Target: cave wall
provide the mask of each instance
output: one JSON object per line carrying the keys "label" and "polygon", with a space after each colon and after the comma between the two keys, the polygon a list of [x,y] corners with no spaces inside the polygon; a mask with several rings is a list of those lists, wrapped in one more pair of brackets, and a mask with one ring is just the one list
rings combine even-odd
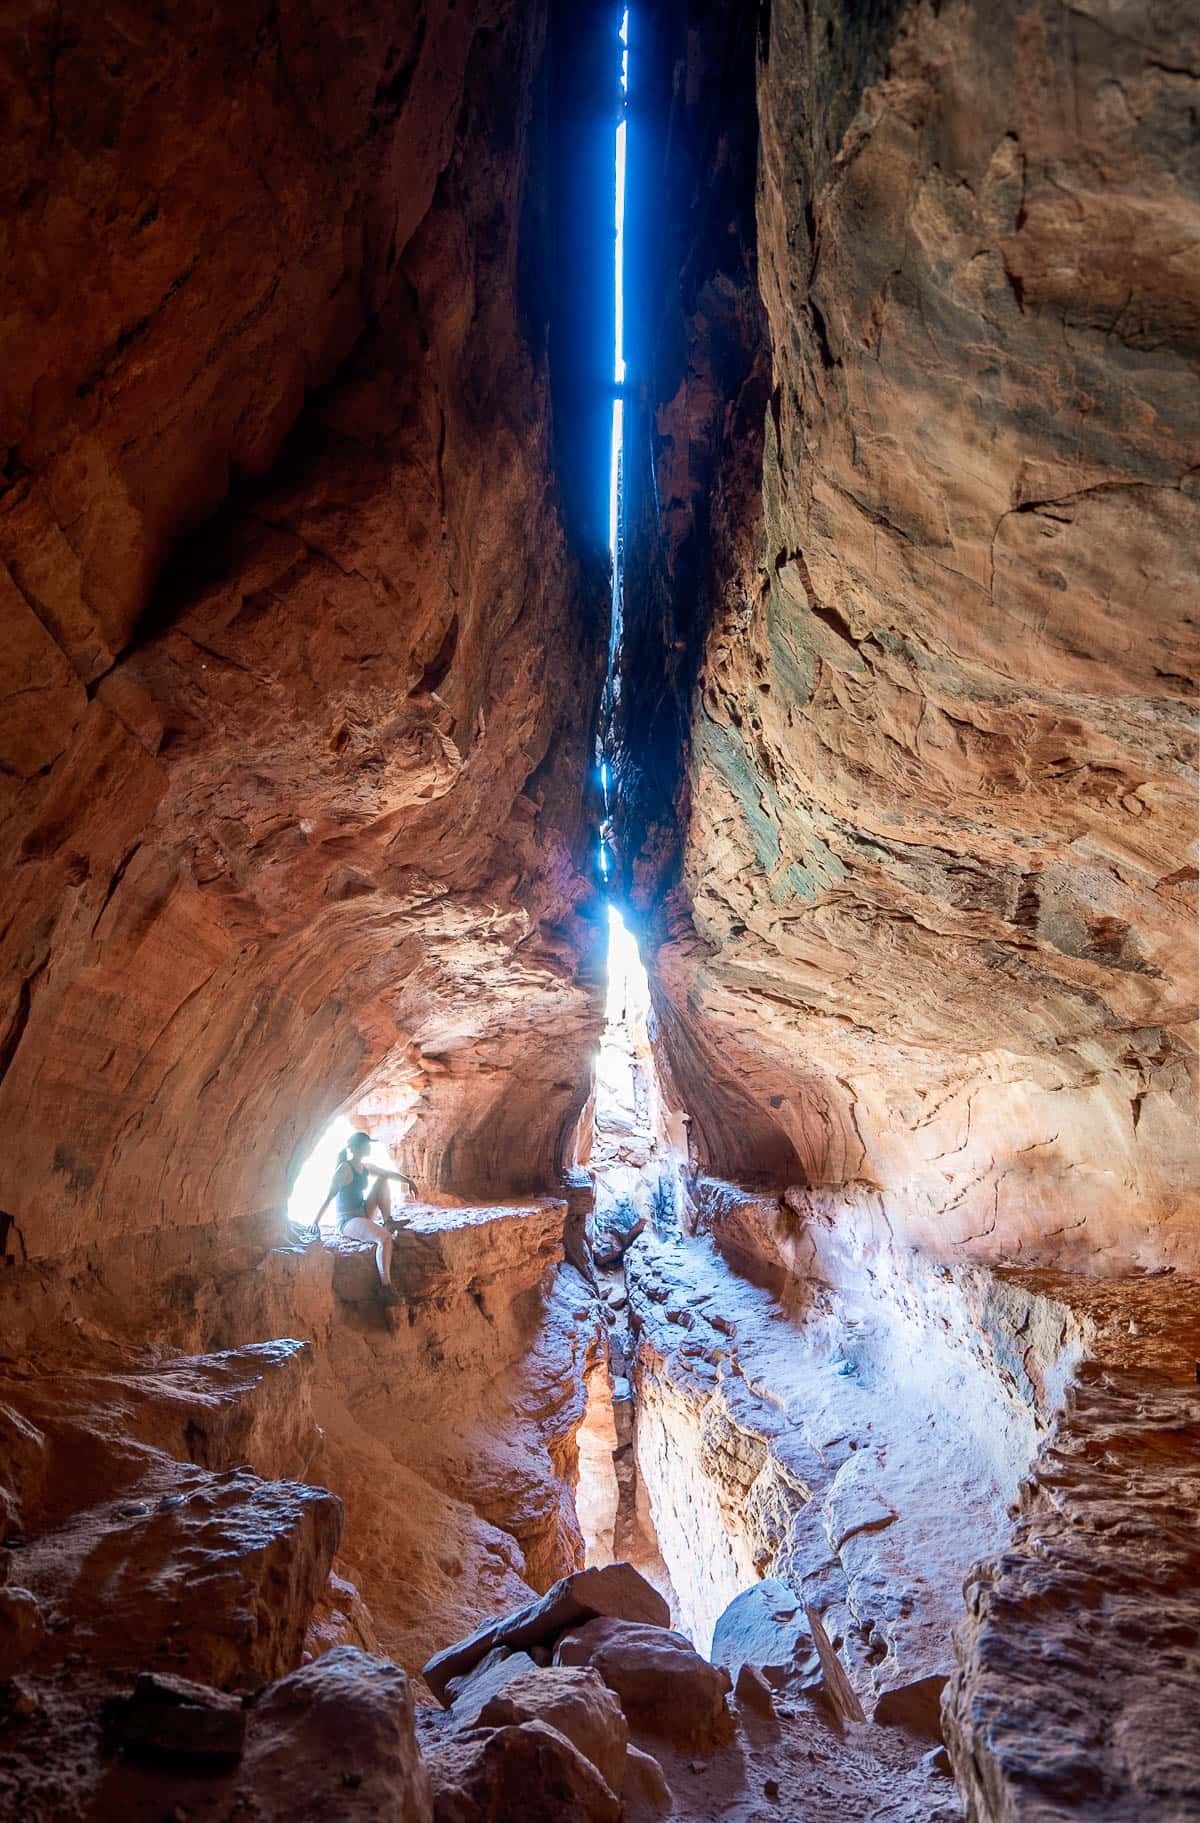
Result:
{"label": "cave wall", "polygon": [[496,1194],[553,1180],[561,1136],[586,1097],[586,1052],[598,1024],[585,779],[602,637],[603,578],[596,552],[566,538],[551,468],[550,351],[572,352],[555,316],[547,8],[500,4],[320,5],[245,6],[9,9],[0,36],[9,110],[3,167],[1,317],[10,354],[0,381],[0,850],[6,887],[0,941],[0,1219],[8,1254],[40,1259],[115,1234],[237,1220],[275,1209],[321,1123],[360,1093],[420,1101],[408,1157],[427,1188]]}
{"label": "cave wall", "polygon": [[[623,886],[645,926],[664,1063],[691,1116],[696,1162],[726,1176],[796,1184],[811,1212],[942,1251],[1102,1264],[1194,1261],[1198,1251],[1195,1106],[1196,234],[1200,205],[1193,127],[1200,39],[1183,5],[816,5],[778,0],[730,47],[700,9],[688,9],[663,56],[682,95],[707,57],[709,92],[737,88],[755,58],[757,162],[756,246],[726,268],[742,324],[765,307],[766,410],[749,422],[759,353],[750,334],[720,416],[707,401],[713,314],[698,290],[674,286],[683,336],[651,342],[639,372],[648,402],[624,611],[631,647],[684,657],[663,697],[663,660],[624,688]],[[728,244],[728,213],[698,192],[690,232],[711,263]],[[683,774],[663,772],[648,732],[667,712],[691,730]],[[680,513],[680,450],[707,452],[701,501]],[[682,574],[676,552],[703,518],[712,546],[698,573]]]}

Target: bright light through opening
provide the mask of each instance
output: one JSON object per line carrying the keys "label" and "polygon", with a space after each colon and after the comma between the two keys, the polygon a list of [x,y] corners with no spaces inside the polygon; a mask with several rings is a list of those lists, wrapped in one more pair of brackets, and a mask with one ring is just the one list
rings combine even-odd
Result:
{"label": "bright light through opening", "polygon": [[609,936],[606,1017],[607,1025],[612,1026],[644,1020],[649,1011],[650,1001],[647,978],[635,938],[628,930],[617,908],[609,904]]}
{"label": "bright light through opening", "polygon": [[[362,1125],[345,1115],[338,1115],[325,1128],[298,1175],[288,1203],[287,1214],[289,1222],[300,1228],[310,1228],[329,1189],[331,1179],[339,1161],[338,1155],[353,1132],[362,1130]],[[378,1139],[372,1139],[369,1161],[395,1170],[394,1160]],[[332,1204],[322,1221],[322,1231],[331,1233],[337,1225]],[[392,1187],[394,1206],[402,1186],[395,1183]]]}
{"label": "bright light through opening", "polygon": [[[628,89],[628,34],[629,16],[627,8],[622,15],[620,31],[621,52],[621,110],[615,133],[615,253],[614,384],[620,388],[626,380],[623,325],[624,313],[623,286],[627,124],[625,106]],[[613,405],[610,475],[609,533],[613,572],[613,600],[611,654],[615,652],[619,636],[620,579],[619,575],[621,472],[624,419],[622,398],[617,396]]]}

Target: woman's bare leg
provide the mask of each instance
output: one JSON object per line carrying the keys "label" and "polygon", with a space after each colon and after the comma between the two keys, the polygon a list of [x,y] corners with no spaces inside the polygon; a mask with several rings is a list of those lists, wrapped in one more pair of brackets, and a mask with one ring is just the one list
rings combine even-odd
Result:
{"label": "woman's bare leg", "polygon": [[378,1176],[373,1182],[366,1201],[367,1210],[375,1210],[385,1222],[391,1218],[391,1203],[390,1180]]}
{"label": "woman's bare leg", "polygon": [[342,1223],[342,1232],[355,1240],[374,1245],[376,1249],[376,1263],[382,1286],[389,1289],[391,1285],[390,1270],[392,1246],[392,1236],[379,1224],[363,1214]]}

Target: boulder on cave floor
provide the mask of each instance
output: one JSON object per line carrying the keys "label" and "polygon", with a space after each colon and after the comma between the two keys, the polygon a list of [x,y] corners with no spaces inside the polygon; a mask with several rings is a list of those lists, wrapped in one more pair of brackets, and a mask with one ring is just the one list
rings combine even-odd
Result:
{"label": "boulder on cave floor", "polygon": [[711,1653],[712,1663],[724,1666],[735,1680],[745,1664],[757,1669],[770,1687],[814,1688],[821,1680],[820,1662],[802,1603],[786,1584],[770,1577],[740,1592],[723,1612],[715,1626]]}
{"label": "boulder on cave floor", "polygon": [[247,1712],[240,1698],[186,1678],[157,1673],[143,1673],[137,1678],[132,1695],[115,1706],[112,1725],[113,1737],[123,1751],[136,1757],[179,1762],[185,1765],[235,1763],[243,1756],[247,1726]]}
{"label": "boulder on cave floor", "polygon": [[621,1562],[573,1573],[555,1583],[545,1595],[510,1614],[487,1623],[471,1635],[434,1655],[423,1667],[423,1677],[444,1707],[449,1681],[465,1674],[496,1646],[506,1646],[513,1650],[551,1644],[568,1628],[600,1616],[641,1622],[653,1627],[667,1628],[671,1616],[666,1601],[629,1563]]}
{"label": "boulder on cave floor", "polygon": [[624,1782],[621,1795],[623,1800],[623,1823],[654,1823],[672,1813],[674,1806],[673,1796],[664,1771],[657,1758],[630,1743],[627,1750]]}
{"label": "boulder on cave floor", "polygon": [[342,1525],[342,1502],[325,1490],[289,1481],[263,1481],[245,1468],[215,1473],[172,1462],[118,1498],[76,1513],[68,1522],[32,1540],[18,1552],[21,1578],[42,1607],[47,1630],[31,1661],[34,1671],[51,1670],[71,1651],[84,1651],[92,1668],[106,1672],[163,1671],[245,1690],[290,1672],[300,1659],[306,1628],[326,1585]]}
{"label": "boulder on cave floor", "polygon": [[339,1647],[274,1684],[256,1704],[239,1793],[244,1808],[231,1813],[286,1823],[323,1823],[387,1817],[395,1823],[430,1823],[433,1812],[429,1777],[417,1746],[411,1689],[404,1673],[394,1665],[347,1646]]}
{"label": "boulder on cave floor", "polygon": [[623,1806],[593,1764],[558,1730],[536,1719],[516,1725],[474,1730],[452,1738],[426,1755],[433,1792],[434,1823],[619,1823]]}
{"label": "boulder on cave floor", "polygon": [[730,1672],[703,1659],[683,1636],[666,1628],[602,1616],[564,1634],[555,1650],[556,1665],[591,1665],[618,1697],[630,1723],[653,1734],[700,1750],[712,1750],[731,1739],[735,1727],[726,1700],[731,1687]]}
{"label": "boulder on cave floor", "polygon": [[750,1663],[744,1662],[736,1674],[734,1693],[739,1709],[743,1713],[749,1712],[768,1720],[775,1719],[775,1709],[772,1689],[760,1670]]}
{"label": "boulder on cave floor", "polygon": [[45,1633],[45,1622],[40,1604],[30,1591],[15,1585],[0,1586],[0,1679],[9,1678],[24,1665],[41,1643]]}
{"label": "boulder on cave floor", "polygon": [[941,1715],[942,1696],[949,1679],[949,1674],[935,1674],[890,1686],[879,1696],[874,1708],[873,1719],[876,1724],[897,1727],[919,1738],[941,1744],[943,1739]]}
{"label": "boulder on cave floor", "polygon": [[414,1708],[407,1676],[396,1666],[350,1647],[340,1647],[245,1698],[172,1674],[144,1671],[132,1683],[120,1677],[27,1678],[0,1691],[0,1815],[31,1823],[122,1818],[131,1823],[158,1823],[182,1816],[211,1823],[372,1823],[432,1823],[432,1792],[416,1739]]}
{"label": "boulder on cave floor", "polygon": [[528,1653],[511,1651],[505,1647],[495,1647],[467,1673],[448,1682],[446,1694],[451,1700],[450,1712],[453,1724],[457,1730],[476,1726],[481,1710],[503,1691],[508,1682],[538,1669],[537,1663]]}
{"label": "boulder on cave floor", "polygon": [[481,1726],[499,1727],[536,1720],[543,1721],[568,1739],[595,1767],[610,1788],[619,1795],[624,1783],[629,1727],[618,1699],[593,1667],[533,1667],[508,1681],[483,1707],[478,1717]]}

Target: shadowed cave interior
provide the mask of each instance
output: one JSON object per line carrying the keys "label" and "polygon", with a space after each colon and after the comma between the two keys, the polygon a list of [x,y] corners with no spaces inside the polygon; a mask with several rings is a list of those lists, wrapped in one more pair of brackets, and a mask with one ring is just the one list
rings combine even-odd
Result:
{"label": "shadowed cave interior", "polygon": [[[1179,1823],[1200,1813],[1200,1212],[1195,1086],[1200,24],[1182,0],[770,0],[770,4],[303,0],[16,4],[0,23],[0,326],[0,1814],[36,1823],[399,1819],[406,1823],[852,1823]],[[388,1284],[325,1196],[353,1132],[395,1172]]]}

